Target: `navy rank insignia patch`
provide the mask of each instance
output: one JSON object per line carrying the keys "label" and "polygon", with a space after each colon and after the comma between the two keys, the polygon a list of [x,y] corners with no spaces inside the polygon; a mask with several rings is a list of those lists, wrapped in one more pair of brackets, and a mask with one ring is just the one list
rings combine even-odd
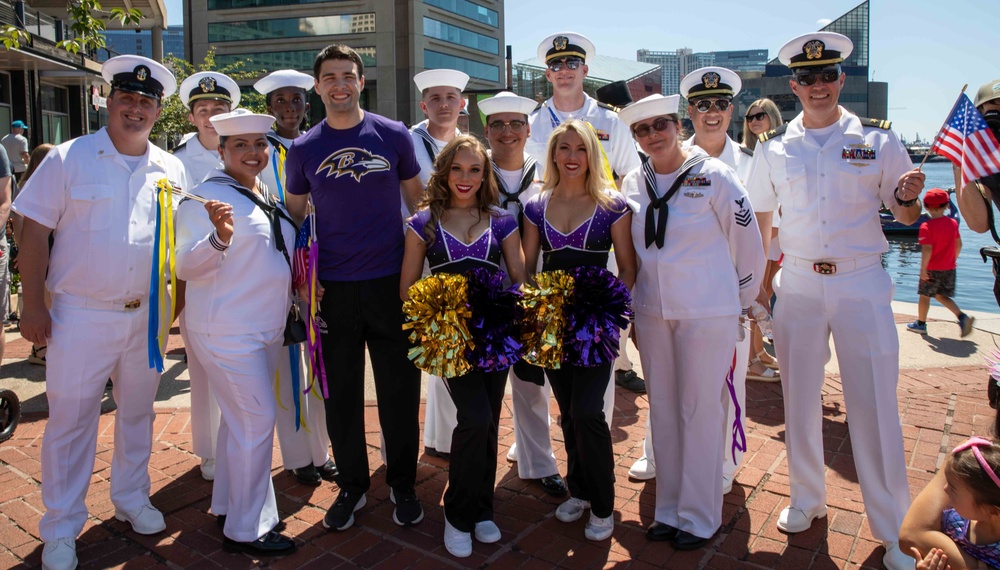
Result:
{"label": "navy rank insignia patch", "polygon": [[358,183],[365,174],[389,170],[389,163],[384,157],[373,155],[367,150],[353,147],[339,150],[325,159],[316,170],[317,175],[328,169],[327,177],[333,176],[338,178],[345,175],[351,175]]}
{"label": "navy rank insignia patch", "polygon": [[135,68],[133,72],[139,81],[145,81],[149,76],[150,71],[148,67],[140,65]]}
{"label": "navy rank insignia patch", "polygon": [[738,225],[742,227],[746,227],[753,222],[753,214],[751,209],[747,207],[746,198],[741,198],[734,201],[737,207],[739,208],[735,214],[735,220]]}

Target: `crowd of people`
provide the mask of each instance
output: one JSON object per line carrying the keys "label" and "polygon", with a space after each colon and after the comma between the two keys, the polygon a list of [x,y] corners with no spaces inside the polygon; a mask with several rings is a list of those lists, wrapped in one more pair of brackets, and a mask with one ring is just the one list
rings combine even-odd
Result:
{"label": "crowd of people", "polygon": [[[821,31],[792,39],[778,52],[803,111],[785,125],[771,100],[755,100],[744,118],[744,144],[728,137],[740,76],[726,68],[706,67],[687,74],[678,94],[651,95],[620,110],[595,100],[582,89],[595,46],[579,33],[561,32],[544,39],[537,50],[554,94],[542,104],[504,91],[478,103],[485,120],[485,143],[456,129],[469,76],[456,70],[427,70],[414,78],[427,120],[411,128],[361,108],[365,63],[349,46],[331,45],[317,54],[312,75],[278,70],[254,84],[266,97],[268,115],[239,109],[240,87],[226,75],[206,70],[178,84],[168,68],[140,56],[118,56],[103,65],[110,88],[107,127],[49,149],[12,206],[23,221],[19,238],[24,303],[21,336],[45,350],[49,418],[42,445],[44,569],[76,568],[75,542],[88,516],[85,500],[93,468],[100,399],[110,376],[117,407],[110,493],[116,516],[142,535],[162,532],[167,524],[150,499],[149,462],[163,328],[179,316],[191,379],[193,450],[213,488],[211,505],[227,551],[263,556],[287,554],[297,547],[279,519],[270,473],[275,429],[284,465],[302,485],[334,481],[340,491],[321,524],[334,532],[351,528],[371,486],[364,412],[365,350],[371,356],[386,475],[396,525],[418,525],[425,515],[416,492],[422,368],[428,376],[424,447],[449,462],[443,543],[454,557],[470,556],[474,543],[502,539],[493,515],[501,400],[510,381],[515,443],[507,454],[521,477],[564,499],[553,515],[567,524],[588,515],[584,538],[602,542],[614,533],[615,477],[611,435],[616,369],[630,337],[638,349],[650,402],[643,455],[628,472],[637,479],[655,479],[656,506],[646,537],[684,550],[702,547],[721,528],[723,496],[731,491],[745,449],[746,380],[782,382],[791,501],[776,523],[785,534],[801,533],[826,514],[821,394],[831,334],[839,357],[858,476],[872,535],[885,545],[885,567],[952,568],[997,561],[969,552],[994,539],[1000,453],[988,440],[973,440],[958,448],[906,517],[910,501],[896,395],[899,344],[890,303],[894,286],[879,261],[887,246],[876,215],[883,202],[903,224],[917,220],[925,180],[885,121],[858,118],[838,104],[852,42],[842,35]],[[599,356],[532,354],[516,364],[447,353],[432,367],[416,367],[406,314],[429,279],[485,272],[510,291],[540,289],[568,274],[580,290],[611,270],[608,286],[632,298],[595,340],[568,327],[566,346],[604,342]],[[148,142],[164,98],[179,93],[195,131],[172,155]],[[559,473],[550,437],[549,399],[555,395],[568,459],[565,481]],[[314,281],[303,277],[295,252],[300,230],[315,238]],[[303,132],[310,88],[323,100],[325,120]],[[304,343],[293,331],[297,314],[308,314],[320,338]],[[764,349],[763,319],[773,306],[774,359]],[[683,96],[694,132],[683,133],[678,112]],[[473,316],[493,309],[470,301]]]}

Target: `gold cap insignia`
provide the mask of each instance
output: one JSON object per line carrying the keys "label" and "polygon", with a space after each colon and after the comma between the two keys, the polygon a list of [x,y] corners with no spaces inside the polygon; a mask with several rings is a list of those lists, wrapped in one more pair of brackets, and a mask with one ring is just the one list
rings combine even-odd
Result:
{"label": "gold cap insignia", "polygon": [[202,91],[203,92],[213,92],[216,87],[216,80],[211,77],[205,77],[200,80],[198,84]]}
{"label": "gold cap insignia", "polygon": [[562,50],[566,49],[569,41],[566,36],[557,36],[553,41],[553,47],[558,50]]}
{"label": "gold cap insignia", "polygon": [[145,81],[149,76],[149,69],[145,66],[140,65],[134,69],[134,73],[136,77],[139,81]]}
{"label": "gold cap insignia", "polygon": [[822,58],[825,47],[824,41],[816,40],[812,40],[805,43],[803,47],[803,50],[808,60],[813,60]]}
{"label": "gold cap insignia", "polygon": [[710,72],[702,75],[702,81],[705,88],[709,89],[713,89],[719,86],[720,79],[720,75],[714,72]]}

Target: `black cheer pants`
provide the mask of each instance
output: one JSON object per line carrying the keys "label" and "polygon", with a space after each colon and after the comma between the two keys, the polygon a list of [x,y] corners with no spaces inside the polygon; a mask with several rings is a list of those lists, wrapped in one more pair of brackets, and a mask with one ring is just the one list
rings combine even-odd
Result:
{"label": "black cheer pants", "polygon": [[474,371],[464,376],[445,380],[457,411],[457,424],[453,432],[450,453],[449,476],[448,487],[444,495],[445,514],[449,522],[457,529],[464,532],[472,532],[476,523],[493,519],[493,505],[497,467],[498,445],[498,428],[508,369],[498,372],[487,372]]}
{"label": "black cheer pants", "polygon": [[351,282],[322,281],[325,292],[319,309],[327,331],[321,335],[323,355],[329,387],[329,397],[325,402],[327,426],[334,458],[339,470],[338,486],[351,492],[365,492],[371,485],[364,423],[364,352],[367,345],[373,368],[379,419],[384,440],[387,464],[387,484],[394,489],[407,490],[415,485],[419,435],[420,372],[407,357],[410,344],[402,327],[404,320],[399,292],[400,275],[396,274],[387,277]]}
{"label": "black cheer pants", "polygon": [[612,362],[594,367],[581,367],[563,364],[559,370],[546,369],[546,373],[560,409],[560,424],[563,432],[568,462],[566,481],[572,497],[590,502],[593,515],[603,518],[613,515],[614,503],[614,463],[610,431],[604,415],[604,395],[611,377]]}

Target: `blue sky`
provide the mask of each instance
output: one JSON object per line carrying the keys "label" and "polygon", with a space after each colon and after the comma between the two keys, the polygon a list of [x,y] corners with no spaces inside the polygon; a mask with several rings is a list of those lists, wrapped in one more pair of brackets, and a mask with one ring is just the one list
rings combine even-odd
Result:
{"label": "blue sky", "polygon": [[[750,2],[743,0],[703,0],[699,1],[629,0],[620,3],[603,0],[578,0],[570,4],[539,2],[535,0],[506,0],[505,5],[506,43],[512,45],[515,62],[533,57],[539,40],[556,31],[573,30],[588,36],[602,54],[634,60],[637,49],[670,50],[686,47],[699,51],[767,48],[772,58],[789,38],[821,28],[823,19],[834,19],[859,4],[861,0],[825,0],[821,3],[798,0],[774,0]],[[995,46],[1000,33],[1000,15],[997,0],[871,0],[870,73],[874,80],[889,82],[889,117],[898,133],[912,140],[917,133],[926,140],[936,134],[964,83],[968,83],[970,99],[981,84],[1000,77],[1000,51]],[[165,0],[170,24],[182,24],[181,0]],[[620,8],[613,14],[605,13],[609,5]]]}

